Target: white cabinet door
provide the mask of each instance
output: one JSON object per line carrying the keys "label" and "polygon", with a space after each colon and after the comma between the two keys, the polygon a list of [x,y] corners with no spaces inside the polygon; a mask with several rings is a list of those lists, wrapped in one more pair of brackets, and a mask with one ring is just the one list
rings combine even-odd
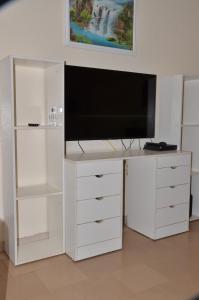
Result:
{"label": "white cabinet door", "polygon": [[140,232],[150,237],[154,237],[155,219],[155,208],[156,186],[156,157],[136,157],[128,161],[126,173],[126,190],[127,212],[127,225],[131,228]]}

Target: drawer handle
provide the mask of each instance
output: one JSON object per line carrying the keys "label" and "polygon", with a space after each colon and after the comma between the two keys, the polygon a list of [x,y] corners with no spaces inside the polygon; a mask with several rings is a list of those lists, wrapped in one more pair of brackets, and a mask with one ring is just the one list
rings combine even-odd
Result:
{"label": "drawer handle", "polygon": [[104,221],[102,220],[99,220],[95,221],[95,223],[100,224]]}
{"label": "drawer handle", "polygon": [[98,178],[102,178],[103,177],[102,173],[101,175],[94,175]]}
{"label": "drawer handle", "polygon": [[97,199],[99,201],[104,199],[104,197],[96,197],[96,201]]}
{"label": "drawer handle", "polygon": [[176,188],[176,186],[170,186],[171,190],[172,189]]}
{"label": "drawer handle", "polygon": [[172,208],[176,207],[173,205],[168,206],[171,208]]}
{"label": "drawer handle", "polygon": [[175,166],[171,166],[171,169],[176,169],[178,167]]}

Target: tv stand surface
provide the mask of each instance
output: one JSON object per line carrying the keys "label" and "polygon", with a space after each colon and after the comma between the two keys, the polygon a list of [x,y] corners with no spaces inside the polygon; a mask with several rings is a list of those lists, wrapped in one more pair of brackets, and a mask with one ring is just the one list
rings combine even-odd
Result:
{"label": "tv stand surface", "polygon": [[[127,226],[132,229],[154,240],[183,232],[188,231],[189,227],[189,207],[190,185],[190,175],[191,153],[183,151],[151,151],[147,150],[141,151],[130,150],[128,151],[119,151],[103,153],[95,153],[73,154],[67,156],[65,160],[65,184],[66,230],[66,253],[74,260],[79,260],[105,253],[117,250],[122,248],[123,203],[124,199],[123,194],[123,183],[125,178],[125,213],[127,216]],[[124,162],[126,162],[125,167],[125,172],[123,172]]]}
{"label": "tv stand surface", "polygon": [[140,150],[129,150],[125,151],[114,151],[106,152],[90,153],[70,154],[66,155],[66,159],[70,161],[79,162],[97,160],[105,160],[118,159],[127,160],[136,157],[160,156],[176,155],[183,154],[190,154],[190,152],[186,151],[172,150],[174,151],[160,151]]}

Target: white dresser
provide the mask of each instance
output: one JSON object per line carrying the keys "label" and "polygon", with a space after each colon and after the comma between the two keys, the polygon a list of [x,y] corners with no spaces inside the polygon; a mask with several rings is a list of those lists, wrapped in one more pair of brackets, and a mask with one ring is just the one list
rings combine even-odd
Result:
{"label": "white dresser", "polygon": [[185,153],[177,152],[173,154],[172,153],[153,156],[146,156],[134,157],[127,161],[126,170],[126,191],[127,213],[127,226],[153,239],[158,239],[189,230],[189,208],[190,186],[190,171],[191,157],[190,153]]}
{"label": "white dresser", "polygon": [[[121,152],[74,155],[69,155],[65,161],[65,201],[66,205],[65,209],[66,215],[66,253],[74,260],[79,260],[112,251],[117,250],[122,248],[122,231],[123,209],[123,200],[126,204],[127,226],[153,239],[157,239],[189,230],[189,206],[190,184],[190,174],[191,152],[186,152],[174,151],[170,152],[132,151]],[[123,175],[123,162],[126,161],[125,174],[125,178]],[[123,180],[125,180],[125,200],[123,196]]]}
{"label": "white dresser", "polygon": [[83,259],[122,248],[122,201],[123,197],[122,193],[123,189],[123,160],[117,160],[89,161],[77,162],[69,160],[65,160],[65,187],[66,209],[66,253],[75,261]]}

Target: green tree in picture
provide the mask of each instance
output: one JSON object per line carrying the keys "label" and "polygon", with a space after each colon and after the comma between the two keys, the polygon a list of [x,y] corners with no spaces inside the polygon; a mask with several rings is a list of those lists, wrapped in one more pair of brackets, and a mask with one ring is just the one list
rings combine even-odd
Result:
{"label": "green tree in picture", "polygon": [[115,33],[117,37],[120,44],[124,44],[128,46],[128,48],[132,49],[133,37],[133,27],[132,29],[133,23],[133,9],[132,5],[128,4],[126,4],[123,9],[121,13],[119,14],[115,30]]}
{"label": "green tree in picture", "polygon": [[83,9],[80,15],[81,21],[84,26],[87,26],[89,23],[91,19],[91,15],[87,9]]}

